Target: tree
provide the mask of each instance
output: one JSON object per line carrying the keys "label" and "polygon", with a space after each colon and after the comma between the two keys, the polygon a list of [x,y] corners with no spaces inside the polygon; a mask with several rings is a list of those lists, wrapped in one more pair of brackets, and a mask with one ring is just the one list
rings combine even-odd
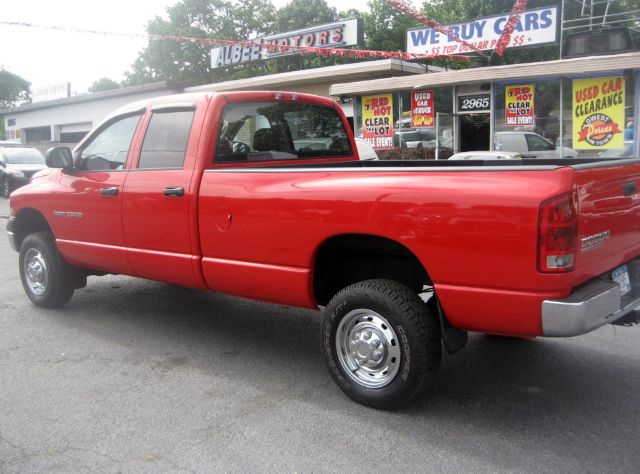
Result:
{"label": "tree", "polygon": [[[158,17],[148,23],[147,32],[152,35],[175,35],[204,38],[238,40],[270,33],[274,23],[274,6],[267,0],[244,0],[240,2],[220,0],[183,0],[167,10],[169,17],[168,21]],[[132,65],[133,70],[126,74],[125,84],[130,85],[165,80],[191,84],[203,84],[224,78],[224,70],[210,70],[210,54],[211,46],[199,43],[152,40]]]}
{"label": "tree", "polygon": [[[17,75],[5,70],[3,67],[0,67],[0,109],[12,107],[21,103],[30,102],[31,98],[30,93],[30,82]],[[5,138],[5,128],[4,117],[0,115],[0,140]]]}
{"label": "tree", "polygon": [[117,89],[121,87],[120,83],[107,77],[103,77],[93,82],[93,84],[89,87],[88,91],[93,93],[105,91],[110,90]]}
{"label": "tree", "polygon": [[[323,24],[335,22],[338,18],[335,8],[328,6],[326,0],[293,0],[288,4],[277,10],[273,33],[281,33]],[[334,64],[334,59],[318,57],[313,55],[304,54],[288,56],[279,59],[266,61],[264,68],[266,73],[275,73],[326,66]]]}
{"label": "tree", "polygon": [[285,32],[336,21],[337,17],[336,9],[328,6],[326,0],[291,0],[291,2],[278,10],[275,25],[275,29],[274,33],[281,32]]}
{"label": "tree", "polygon": [[31,83],[19,76],[8,71],[1,67],[0,68],[0,108],[8,108],[31,100],[30,87]]}
{"label": "tree", "polygon": [[406,30],[420,25],[415,19],[403,13],[381,0],[373,0],[369,2],[370,11],[364,14],[365,32],[365,39],[366,49],[385,51],[405,51],[405,38]]}

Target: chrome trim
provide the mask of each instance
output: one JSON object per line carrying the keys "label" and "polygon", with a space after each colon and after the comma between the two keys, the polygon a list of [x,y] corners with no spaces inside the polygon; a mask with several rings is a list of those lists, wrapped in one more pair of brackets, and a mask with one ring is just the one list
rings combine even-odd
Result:
{"label": "chrome trim", "polygon": [[381,388],[391,383],[397,375],[401,361],[400,342],[392,326],[386,319],[376,312],[368,309],[364,308],[351,311],[342,318],[337,329],[335,339],[336,350],[339,362],[347,376],[359,385],[368,388]]}
{"label": "chrome trim", "polygon": [[50,276],[46,259],[40,250],[34,248],[30,248],[24,253],[23,270],[24,280],[31,293],[37,296],[43,296],[49,290],[49,280]]}
{"label": "chrome trim", "polygon": [[[615,321],[634,311],[640,310],[640,282],[636,275],[630,275],[633,291],[623,296],[618,284],[603,276],[576,289],[566,298],[542,301],[542,327],[544,336],[555,337],[565,337],[583,334]],[[640,258],[626,264],[631,268],[638,268]]]}
{"label": "chrome trim", "polygon": [[[296,167],[285,165],[279,165],[276,167],[257,166],[253,167],[242,166],[237,168],[230,167],[205,169],[203,173],[297,173],[301,172],[314,173],[340,172],[347,173],[361,172],[366,169],[369,172],[445,172],[458,171],[462,172],[467,171],[482,172],[501,171],[551,171],[562,168],[562,166],[552,165],[522,166],[497,166],[493,167],[483,166],[465,166],[455,167],[453,166],[431,167],[424,166],[420,167],[409,167],[395,166],[383,167],[374,165],[382,161],[376,160],[359,160],[346,162],[356,165],[349,167],[332,167],[325,165],[327,167],[319,167],[315,165]],[[228,164],[233,162],[218,162],[217,164]],[[370,164],[375,166],[366,166]]]}

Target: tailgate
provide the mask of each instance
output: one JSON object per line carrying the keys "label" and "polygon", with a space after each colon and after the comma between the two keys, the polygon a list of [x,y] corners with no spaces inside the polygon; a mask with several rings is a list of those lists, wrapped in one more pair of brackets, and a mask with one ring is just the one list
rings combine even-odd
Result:
{"label": "tailgate", "polygon": [[576,167],[576,180],[579,208],[578,235],[578,253],[576,257],[576,277],[580,283],[612,270],[640,254],[640,162],[625,160],[625,162],[603,163],[582,168]]}

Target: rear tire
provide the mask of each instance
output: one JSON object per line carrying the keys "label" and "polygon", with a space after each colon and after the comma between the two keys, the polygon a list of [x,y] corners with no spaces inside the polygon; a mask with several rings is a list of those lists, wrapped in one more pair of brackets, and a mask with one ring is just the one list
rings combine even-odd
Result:
{"label": "rear tire", "polygon": [[49,232],[38,232],[28,235],[23,241],[20,248],[19,266],[21,278],[24,290],[31,301],[37,306],[48,308],[54,308],[62,306],[70,300],[74,291],[75,273],[76,269],[64,261],[57,249],[53,235]]}
{"label": "rear tire", "polygon": [[422,391],[430,373],[435,372],[440,364],[442,348],[439,329],[437,320],[417,294],[398,282],[387,280],[367,280],[350,286],[338,293],[327,306],[322,326],[322,343],[326,362],[333,379],[345,394],[357,402],[379,409],[387,409],[399,407],[411,401]]}

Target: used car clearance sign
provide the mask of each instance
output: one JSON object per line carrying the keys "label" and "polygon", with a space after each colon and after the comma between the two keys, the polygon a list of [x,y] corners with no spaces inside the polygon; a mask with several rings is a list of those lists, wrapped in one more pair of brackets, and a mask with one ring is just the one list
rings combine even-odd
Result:
{"label": "used car clearance sign", "polygon": [[604,77],[577,79],[573,80],[573,148],[586,150],[601,149],[618,149],[624,147],[624,137],[623,130],[625,103],[625,79],[621,76]]}

